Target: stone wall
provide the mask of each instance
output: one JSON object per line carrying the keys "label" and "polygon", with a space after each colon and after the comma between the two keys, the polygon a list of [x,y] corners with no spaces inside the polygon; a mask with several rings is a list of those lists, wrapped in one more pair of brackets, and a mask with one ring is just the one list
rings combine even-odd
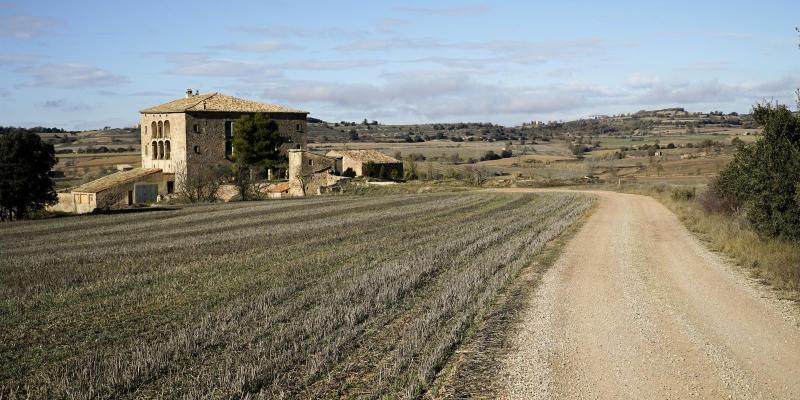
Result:
{"label": "stone wall", "polygon": [[312,153],[304,150],[289,150],[289,181],[290,187],[289,194],[293,196],[298,196],[320,194],[328,189],[325,189],[338,183],[344,178],[340,176],[342,168],[342,159]]}
{"label": "stone wall", "polygon": [[[186,161],[187,148],[186,125],[186,116],[182,113],[165,113],[161,114],[140,114],[142,168],[158,168],[167,173],[174,174],[177,166]],[[159,159],[158,154],[154,158],[153,143],[158,147],[165,146],[169,143],[169,158]],[[159,122],[162,127],[160,136],[158,132]]]}
{"label": "stone wall", "polygon": [[[176,178],[174,174],[178,173],[178,178],[185,175],[191,175],[201,165],[224,165],[232,163],[225,155],[225,122],[235,122],[243,115],[253,113],[227,112],[191,112],[184,113],[140,114],[142,146],[142,166],[148,168],[160,168],[166,174],[172,174],[166,178],[174,182]],[[296,148],[305,148],[307,141],[306,113],[266,113],[270,118],[278,124],[279,132],[290,141],[281,147],[285,151]],[[153,141],[160,147],[160,142],[170,142],[170,159],[153,159]],[[161,193],[166,194],[166,180],[158,187]],[[162,126],[161,136],[153,127],[157,127],[160,121]],[[163,127],[169,122],[169,134]]]}

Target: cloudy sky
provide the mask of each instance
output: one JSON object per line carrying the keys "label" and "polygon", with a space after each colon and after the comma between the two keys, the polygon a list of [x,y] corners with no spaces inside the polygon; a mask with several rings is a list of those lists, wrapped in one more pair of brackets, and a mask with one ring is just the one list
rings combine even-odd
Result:
{"label": "cloudy sky", "polygon": [[440,2],[426,1],[184,1],[25,1],[0,3],[0,125],[46,125],[73,129],[136,124],[140,109],[181,97],[186,88],[213,91],[309,110],[314,117],[332,121],[374,119],[387,123],[479,121],[513,124],[533,120],[549,120],[677,106],[693,110],[745,111],[762,98],[793,104],[793,90],[800,85],[800,40],[793,27],[800,25],[800,1],[774,1],[547,1]]}

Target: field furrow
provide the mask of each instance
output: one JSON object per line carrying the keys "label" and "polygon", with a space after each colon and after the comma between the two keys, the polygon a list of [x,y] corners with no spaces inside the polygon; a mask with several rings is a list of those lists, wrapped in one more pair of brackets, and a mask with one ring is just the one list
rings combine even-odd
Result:
{"label": "field furrow", "polygon": [[6,366],[0,372],[0,397],[101,398],[143,398],[418,397],[445,363],[475,320],[548,242],[583,215],[593,201],[587,196],[562,194],[454,193],[376,197],[343,197],[202,206],[156,212],[69,218],[12,224],[0,234],[0,293],[4,294],[0,309],[0,356]]}

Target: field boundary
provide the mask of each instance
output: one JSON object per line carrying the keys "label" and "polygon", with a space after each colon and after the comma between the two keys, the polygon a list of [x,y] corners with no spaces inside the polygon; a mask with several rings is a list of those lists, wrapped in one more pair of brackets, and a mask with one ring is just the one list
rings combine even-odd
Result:
{"label": "field boundary", "polygon": [[466,332],[463,339],[450,356],[445,366],[439,373],[422,397],[429,399],[454,398],[495,398],[498,392],[496,376],[501,370],[504,356],[514,350],[510,348],[513,328],[521,322],[521,312],[532,299],[545,272],[555,264],[566,246],[595,212],[599,203],[593,195],[594,203],[582,217],[578,219],[554,239],[546,243],[540,254],[518,273],[509,286],[503,289],[497,296],[492,306],[476,317],[477,322]]}

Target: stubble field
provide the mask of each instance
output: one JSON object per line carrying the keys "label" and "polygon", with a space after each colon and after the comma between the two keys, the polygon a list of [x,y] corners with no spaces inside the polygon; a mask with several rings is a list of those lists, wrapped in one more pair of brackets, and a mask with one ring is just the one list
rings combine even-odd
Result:
{"label": "stubble field", "polygon": [[0,233],[0,364],[0,398],[260,398],[419,397],[423,394],[471,329],[492,306],[496,298],[542,251],[544,245],[584,215],[594,200],[581,194],[448,193],[375,197],[341,197],[209,205],[174,210],[23,222],[5,225]]}

